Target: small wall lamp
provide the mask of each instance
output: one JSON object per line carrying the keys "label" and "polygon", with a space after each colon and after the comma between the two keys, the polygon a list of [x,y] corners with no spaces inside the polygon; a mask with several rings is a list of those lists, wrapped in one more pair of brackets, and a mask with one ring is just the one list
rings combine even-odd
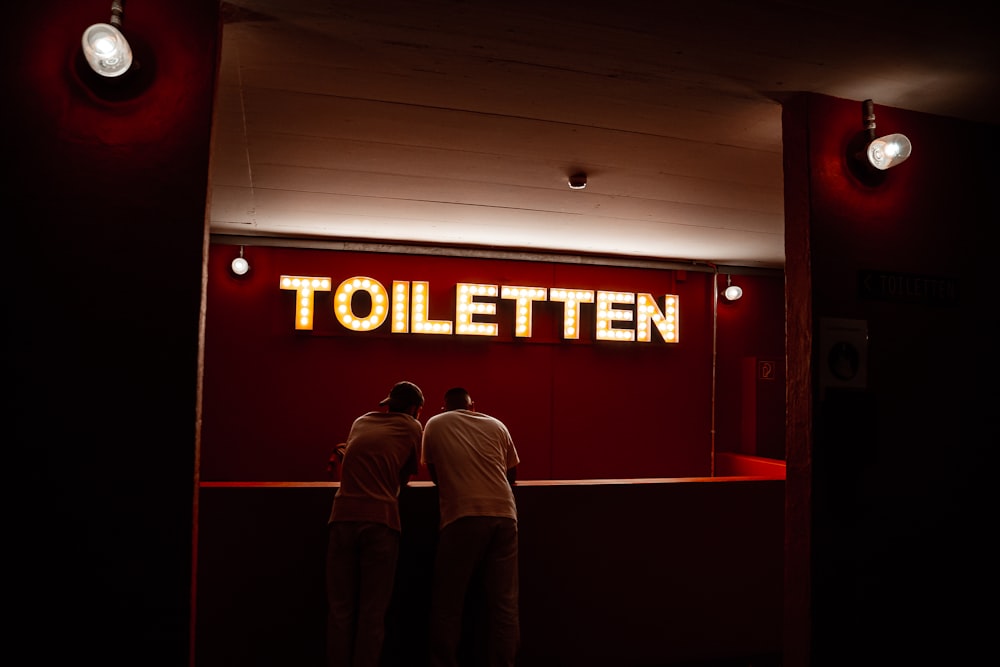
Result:
{"label": "small wall lamp", "polygon": [[239,256],[233,259],[231,263],[231,269],[234,274],[238,276],[243,276],[251,269],[248,261],[244,256],[244,247],[241,245]]}
{"label": "small wall lamp", "polygon": [[569,188],[577,190],[585,189],[587,184],[587,174],[583,172],[578,172],[569,176],[568,182]]}
{"label": "small wall lamp", "polygon": [[740,286],[732,284],[732,279],[731,274],[727,276],[727,286],[722,292],[723,299],[728,302],[734,302],[740,299],[744,293]]}
{"label": "small wall lamp", "polygon": [[911,155],[912,145],[909,139],[903,134],[896,133],[875,138],[875,129],[876,125],[872,99],[867,99],[862,104],[863,122],[865,130],[865,143],[863,152],[860,158],[876,169],[882,171],[898,165],[904,161]]}
{"label": "small wall lamp", "polygon": [[82,48],[86,60],[93,71],[104,77],[118,77],[130,70],[133,60],[131,47],[121,31],[123,8],[123,0],[112,0],[110,23],[97,23],[88,27],[82,35]]}

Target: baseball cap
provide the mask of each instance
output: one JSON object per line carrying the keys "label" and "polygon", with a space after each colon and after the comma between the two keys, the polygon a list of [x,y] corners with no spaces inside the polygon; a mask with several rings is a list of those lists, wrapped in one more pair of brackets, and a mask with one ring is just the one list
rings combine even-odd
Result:
{"label": "baseball cap", "polygon": [[424,402],[424,397],[419,387],[413,383],[408,381],[400,381],[393,386],[387,397],[378,404],[383,406],[389,404],[395,406],[404,408],[412,406],[422,406]]}

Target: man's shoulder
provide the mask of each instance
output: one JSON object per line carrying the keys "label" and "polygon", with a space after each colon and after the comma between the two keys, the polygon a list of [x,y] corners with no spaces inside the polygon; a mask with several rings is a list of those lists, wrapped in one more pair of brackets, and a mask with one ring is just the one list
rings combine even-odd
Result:
{"label": "man's shoulder", "polygon": [[427,419],[427,424],[445,422],[451,420],[458,419],[462,413],[466,413],[469,411],[461,410],[447,410],[431,416]]}
{"label": "man's shoulder", "polygon": [[477,415],[483,419],[489,421],[502,427],[506,428],[504,424],[500,419],[489,414],[476,412],[478,413],[472,413]]}
{"label": "man's shoulder", "polygon": [[367,433],[380,432],[390,433],[394,432],[398,433],[401,429],[419,433],[422,429],[420,422],[408,414],[399,412],[383,412],[373,411],[356,418],[354,425],[354,430]]}
{"label": "man's shoulder", "polygon": [[404,412],[378,411],[370,411],[359,416],[355,421],[364,421],[383,422],[399,420],[406,421],[417,421],[409,414]]}

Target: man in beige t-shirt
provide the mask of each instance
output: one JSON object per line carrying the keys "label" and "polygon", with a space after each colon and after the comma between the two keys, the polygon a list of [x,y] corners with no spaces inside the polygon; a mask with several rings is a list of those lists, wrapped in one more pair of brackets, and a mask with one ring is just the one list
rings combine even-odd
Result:
{"label": "man in beige t-shirt", "polygon": [[334,497],[328,523],[329,536],[326,565],[326,586],[328,606],[327,645],[327,667],[378,667],[384,638],[386,612],[391,602],[398,558],[401,524],[398,496],[401,488],[417,470],[422,429],[418,420],[424,400],[421,390],[413,383],[403,381],[397,383],[380,403],[387,410],[367,412],[353,422],[345,446],[336,448],[335,456],[340,457],[340,486]]}
{"label": "man in beige t-shirt", "polygon": [[430,667],[457,667],[466,593],[475,572],[483,571],[488,621],[486,660],[475,662],[493,667],[513,667],[519,643],[517,511],[512,487],[519,458],[507,428],[499,419],[475,411],[471,397],[465,389],[456,386],[445,393],[445,411],[428,419],[424,430],[421,459],[438,488],[440,513],[439,536],[434,566],[430,626]]}

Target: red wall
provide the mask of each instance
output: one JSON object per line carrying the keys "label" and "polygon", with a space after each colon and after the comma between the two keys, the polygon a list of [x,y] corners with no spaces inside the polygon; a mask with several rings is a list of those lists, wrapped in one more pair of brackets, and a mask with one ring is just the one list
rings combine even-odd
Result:
{"label": "red wall", "polygon": [[[871,664],[964,664],[991,648],[977,600],[997,558],[985,528],[995,519],[987,508],[996,466],[995,407],[998,366],[994,348],[999,317],[990,299],[1000,206],[996,193],[998,127],[874,105],[878,134],[903,131],[914,144],[910,159],[876,178],[859,178],[844,158],[863,127],[861,102],[804,94],[784,105],[789,352],[789,406],[793,419],[788,441],[789,550],[786,554],[786,666],[850,664],[863,654]],[[863,322],[866,382],[853,387],[828,382],[823,322],[831,317]],[[882,276],[904,277],[909,289],[881,290]],[[949,288],[942,293],[918,291],[928,277]]]}
{"label": "red wall", "polygon": [[142,67],[112,83],[78,67],[82,33],[89,24],[110,20],[110,0],[55,0],[43,3],[6,3],[2,63],[4,99],[5,218],[8,234],[3,261],[12,278],[5,291],[11,428],[3,443],[18,460],[8,465],[18,478],[16,526],[8,532],[17,571],[11,651],[36,664],[63,664],[84,660],[110,665],[176,666],[186,664],[191,636],[192,526],[198,395],[199,335],[210,141],[220,24],[218,1],[125,2],[124,30]]}
{"label": "red wall", "polygon": [[[509,427],[522,456],[519,479],[575,479],[709,476],[712,470],[713,366],[713,273],[474,258],[254,246],[244,248],[252,272],[238,279],[228,268],[240,247],[217,242],[210,248],[207,311],[201,474],[203,481],[325,481],[325,464],[332,445],[345,438],[353,418],[375,406],[394,382],[406,378],[423,387],[427,400],[422,420],[438,412],[443,391],[456,384],[468,387],[479,409],[503,420]],[[598,342],[593,335],[593,306],[583,306],[583,330],[578,341],[561,338],[561,305],[535,303],[532,338],[514,338],[511,302],[498,305],[499,336],[389,334],[387,323],[374,332],[350,332],[334,320],[331,291],[317,293],[313,330],[295,331],[295,292],[278,288],[282,274],[331,277],[333,285],[358,274],[374,278],[390,289],[394,280],[429,281],[431,319],[454,320],[454,285],[464,282],[672,294],[680,296],[680,343],[666,344],[655,331],[651,342]],[[739,450],[743,420],[765,423],[782,450],[783,400],[766,405],[760,414],[743,415],[744,361],[759,357],[783,366],[783,282],[780,275],[736,276],[747,296],[735,304],[719,304],[719,393],[725,400],[716,413],[721,440],[716,449]],[[782,399],[783,376],[766,383]]]}

